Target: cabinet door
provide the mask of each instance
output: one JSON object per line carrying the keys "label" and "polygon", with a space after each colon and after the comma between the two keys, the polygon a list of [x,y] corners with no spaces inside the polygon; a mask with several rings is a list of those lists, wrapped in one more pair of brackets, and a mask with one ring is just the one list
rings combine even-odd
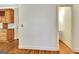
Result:
{"label": "cabinet door", "polygon": [[10,12],[10,23],[14,23],[14,10],[11,9]]}
{"label": "cabinet door", "polygon": [[8,23],[3,23],[3,27],[2,25],[3,29],[8,29]]}
{"label": "cabinet door", "polygon": [[6,9],[5,12],[5,19],[7,23],[14,23],[14,10],[10,9]]}
{"label": "cabinet door", "polygon": [[0,41],[7,41],[7,30],[5,29],[0,29]]}
{"label": "cabinet door", "polygon": [[4,9],[0,9],[0,22],[5,22],[5,10]]}
{"label": "cabinet door", "polygon": [[9,42],[12,42],[14,39],[14,29],[8,29],[7,32],[7,38]]}

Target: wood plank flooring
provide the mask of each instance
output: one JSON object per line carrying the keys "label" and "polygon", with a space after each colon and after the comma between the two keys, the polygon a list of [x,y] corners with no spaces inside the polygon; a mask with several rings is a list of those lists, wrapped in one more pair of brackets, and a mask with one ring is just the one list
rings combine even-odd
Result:
{"label": "wood plank flooring", "polygon": [[61,54],[74,54],[76,53],[72,51],[66,44],[61,41],[59,41],[59,49],[60,47],[59,52]]}
{"label": "wood plank flooring", "polygon": [[18,41],[16,41],[15,44],[15,48],[12,48],[14,49],[8,52],[10,53],[15,54],[19,53],[17,54],[56,54],[60,52],[58,51],[51,51],[43,50],[39,50],[27,49],[18,49]]}
{"label": "wood plank flooring", "polygon": [[10,54],[75,54],[75,52],[71,51],[71,49],[64,44],[64,43],[60,41],[59,46],[60,46],[59,49],[60,47],[59,51],[50,51],[42,50],[38,50],[26,49],[18,49],[18,40],[15,41],[10,43],[5,42],[7,43],[0,42],[0,51],[4,51],[9,53]]}

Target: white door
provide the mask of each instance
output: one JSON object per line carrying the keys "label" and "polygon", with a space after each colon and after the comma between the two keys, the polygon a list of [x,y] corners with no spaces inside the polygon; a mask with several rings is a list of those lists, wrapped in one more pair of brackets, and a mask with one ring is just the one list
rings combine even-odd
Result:
{"label": "white door", "polygon": [[58,45],[57,36],[56,21],[56,5],[20,5],[19,8],[19,48],[22,49],[31,49],[46,50],[58,50],[58,48],[57,43]]}

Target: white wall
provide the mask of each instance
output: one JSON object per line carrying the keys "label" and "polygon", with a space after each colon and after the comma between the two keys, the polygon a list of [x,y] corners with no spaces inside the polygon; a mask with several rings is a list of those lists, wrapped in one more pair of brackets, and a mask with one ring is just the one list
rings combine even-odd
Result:
{"label": "white wall", "polygon": [[18,15],[19,11],[18,9],[20,8],[16,7],[18,8],[14,8],[14,12],[15,10],[14,15],[14,26],[15,30],[14,34],[15,32],[14,38],[15,40],[18,39],[18,33],[19,21],[19,13]]}
{"label": "white wall", "polygon": [[[32,49],[47,50],[53,50],[51,51],[56,50],[58,50],[59,46],[58,48],[57,32],[57,28],[56,24],[57,26],[56,19],[56,5],[20,5],[19,10],[19,48],[22,49]],[[21,25],[23,22],[24,26],[22,29]]]}
{"label": "white wall", "polygon": [[61,7],[58,7],[58,21],[59,25],[58,23],[59,29],[58,27],[59,31],[62,31],[63,27],[63,22],[64,18],[65,8]]}
{"label": "white wall", "polygon": [[74,29],[73,27],[74,33],[73,32],[74,36],[74,38],[73,36],[74,40],[73,42],[74,44],[74,51],[79,52],[79,5],[73,5],[73,17],[74,15],[73,20],[74,20],[73,23],[74,27],[73,25]]}

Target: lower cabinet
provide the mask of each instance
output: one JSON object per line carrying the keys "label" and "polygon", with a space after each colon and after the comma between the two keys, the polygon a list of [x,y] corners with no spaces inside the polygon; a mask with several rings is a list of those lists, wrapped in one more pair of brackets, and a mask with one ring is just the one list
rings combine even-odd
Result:
{"label": "lower cabinet", "polygon": [[14,39],[14,29],[0,29],[0,42],[12,42]]}
{"label": "lower cabinet", "polygon": [[7,30],[5,29],[0,29],[0,42],[2,42],[7,41]]}
{"label": "lower cabinet", "polygon": [[14,39],[14,29],[8,29],[7,32],[7,41],[12,42]]}

